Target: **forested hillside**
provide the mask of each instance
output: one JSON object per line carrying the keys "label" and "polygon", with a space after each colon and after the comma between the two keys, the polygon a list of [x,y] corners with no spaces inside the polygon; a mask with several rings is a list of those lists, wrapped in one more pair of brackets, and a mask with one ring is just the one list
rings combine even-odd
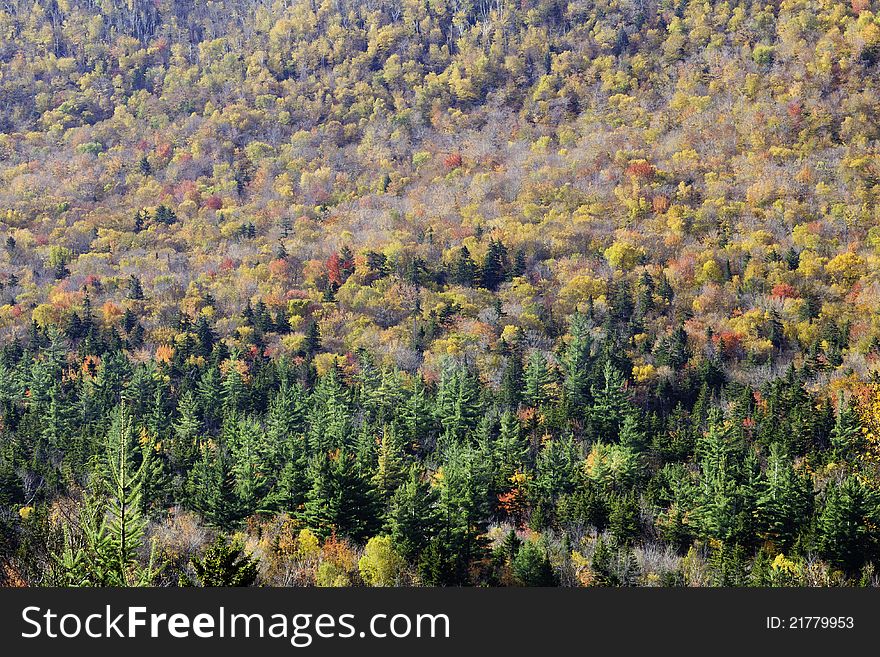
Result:
{"label": "forested hillside", "polygon": [[570,0],[5,0],[0,6],[0,582],[9,585],[563,585],[568,586],[873,585],[880,547],[880,1]]}

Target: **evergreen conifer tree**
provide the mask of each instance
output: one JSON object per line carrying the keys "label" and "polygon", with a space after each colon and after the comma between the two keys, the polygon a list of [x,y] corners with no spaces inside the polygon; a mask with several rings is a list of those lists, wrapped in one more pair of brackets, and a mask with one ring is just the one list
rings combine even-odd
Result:
{"label": "evergreen conifer tree", "polygon": [[360,542],[375,534],[381,525],[377,495],[369,481],[358,469],[352,455],[343,450],[336,450],[330,453],[317,455],[310,466],[310,477],[312,482],[302,514],[302,518],[310,529],[320,536],[326,537],[332,533]]}
{"label": "evergreen conifer tree", "polygon": [[591,376],[593,359],[591,353],[593,340],[590,334],[590,327],[586,318],[581,315],[575,315],[570,328],[571,338],[566,348],[563,359],[564,378],[563,387],[565,395],[565,399],[571,418],[581,414],[592,401],[591,392]]}
{"label": "evergreen conifer tree", "polygon": [[440,518],[438,506],[439,494],[429,483],[422,478],[419,468],[413,464],[409,469],[406,479],[393,495],[388,517],[388,523],[393,544],[398,553],[409,561],[415,561],[423,552],[437,532],[440,525]]}
{"label": "evergreen conifer tree", "polygon": [[208,549],[203,557],[192,559],[191,565],[195,576],[191,579],[185,572],[182,577],[182,586],[219,587],[247,587],[253,585],[256,581],[258,573],[258,562],[252,555],[244,554],[242,546],[238,543],[229,541],[221,533]]}
{"label": "evergreen conifer tree", "polygon": [[826,491],[823,507],[818,519],[817,544],[820,554],[835,566],[841,568],[849,575],[854,575],[863,567],[866,562],[874,560],[877,556],[878,536],[875,529],[878,518],[878,504],[876,494],[865,486],[856,475],[849,475],[838,483],[830,482]]}

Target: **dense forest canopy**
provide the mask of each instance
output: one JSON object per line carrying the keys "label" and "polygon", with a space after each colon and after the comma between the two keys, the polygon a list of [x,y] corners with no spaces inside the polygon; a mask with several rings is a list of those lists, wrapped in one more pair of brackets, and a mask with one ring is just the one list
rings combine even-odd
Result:
{"label": "dense forest canopy", "polygon": [[873,584],[880,550],[880,205],[880,4],[869,0],[761,2],[316,0],[4,0],[0,6],[0,578],[8,584],[314,585],[792,585]]}

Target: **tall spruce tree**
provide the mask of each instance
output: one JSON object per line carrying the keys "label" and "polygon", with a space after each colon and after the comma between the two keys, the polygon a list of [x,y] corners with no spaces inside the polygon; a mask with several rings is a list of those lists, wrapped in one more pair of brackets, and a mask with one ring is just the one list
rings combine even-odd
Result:
{"label": "tall spruce tree", "polygon": [[563,361],[564,376],[563,387],[566,403],[570,417],[581,415],[592,400],[591,393],[591,379],[593,360],[591,351],[593,342],[590,332],[590,324],[585,316],[578,314],[572,319],[570,330],[571,337],[564,352]]}
{"label": "tall spruce tree", "polygon": [[589,419],[594,436],[602,441],[613,442],[618,441],[621,428],[626,417],[632,413],[632,408],[625,390],[625,377],[614,367],[610,361],[606,361],[603,370],[603,382],[600,386],[592,385],[591,392],[593,402],[589,410]]}
{"label": "tall spruce tree", "polygon": [[62,552],[55,554],[57,567],[57,584],[67,586],[114,586],[118,587],[147,586],[153,583],[159,571],[155,563],[155,552],[150,545],[147,563],[141,562],[140,553],[145,547],[147,520],[142,511],[142,493],[145,477],[149,476],[149,461],[132,435],[131,419],[123,404],[114,412],[113,425],[107,437],[105,448],[96,465],[93,491],[87,492],[79,511],[77,527],[65,526]]}
{"label": "tall spruce tree", "polygon": [[381,526],[381,521],[377,495],[367,477],[358,469],[354,455],[339,449],[332,452],[318,455],[313,459],[310,469],[311,486],[301,516],[308,527],[320,536],[325,537],[333,533],[361,542],[376,533]]}
{"label": "tall spruce tree", "polygon": [[493,445],[493,464],[496,486],[500,488],[508,485],[511,476],[516,472],[523,469],[528,455],[528,446],[522,435],[521,426],[517,417],[514,413],[508,411],[501,414],[500,425],[500,431],[497,439]]}
{"label": "tall spruce tree", "polygon": [[533,407],[540,408],[549,402],[550,398],[549,389],[552,379],[548,370],[547,358],[539,351],[533,351],[529,356],[524,374],[524,398],[526,403]]}
{"label": "tall spruce tree", "polygon": [[501,283],[506,279],[509,273],[510,266],[507,249],[501,240],[490,239],[488,249],[483,264],[481,272],[481,281],[483,286],[490,290],[496,290]]}
{"label": "tall spruce tree", "polygon": [[460,440],[476,427],[480,417],[480,387],[477,375],[470,367],[449,360],[444,365],[437,393],[435,413],[439,423],[443,426],[446,437],[454,441]]}
{"label": "tall spruce tree", "polygon": [[842,391],[838,398],[837,411],[833,428],[830,437],[833,458],[837,461],[848,461],[858,454],[864,442],[860,428],[858,416],[853,406],[845,401]]}
{"label": "tall spruce tree", "polygon": [[760,482],[757,509],[759,525],[769,539],[780,549],[784,551],[791,548],[805,524],[811,510],[812,494],[812,485],[809,478],[795,471],[790,458],[784,446],[775,442],[771,447],[765,470]]}
{"label": "tall spruce tree", "polygon": [[863,483],[857,475],[849,475],[839,482],[830,482],[825,492],[823,506],[818,519],[817,542],[819,553],[833,565],[842,569],[849,575],[854,575],[867,563],[877,558],[878,542],[880,538],[876,529],[880,510],[877,494]]}
{"label": "tall spruce tree", "polygon": [[523,400],[524,375],[522,359],[522,352],[519,345],[515,343],[510,350],[502,377],[499,395],[499,402],[509,409],[516,410]]}
{"label": "tall spruce tree", "polygon": [[216,443],[203,445],[201,449],[201,457],[190,470],[187,485],[187,497],[190,505],[198,511],[209,524],[227,531],[233,529],[238,523],[242,516],[239,498],[235,493],[236,483],[232,460],[224,440],[220,438]]}
{"label": "tall spruce tree", "polygon": [[441,520],[438,506],[439,498],[438,491],[425,480],[417,466],[411,465],[406,479],[393,495],[388,517],[388,524],[393,545],[398,553],[410,562],[416,561],[437,533]]}
{"label": "tall spruce tree", "polygon": [[373,483],[383,503],[387,505],[396,490],[403,480],[406,473],[406,464],[402,438],[393,424],[384,426],[380,440],[376,470],[373,476]]}
{"label": "tall spruce tree", "polygon": [[182,472],[191,466],[196,456],[201,435],[202,427],[198,412],[198,406],[196,398],[192,390],[185,390],[181,396],[177,405],[178,417],[172,425],[172,438],[171,455],[172,465],[176,471]]}

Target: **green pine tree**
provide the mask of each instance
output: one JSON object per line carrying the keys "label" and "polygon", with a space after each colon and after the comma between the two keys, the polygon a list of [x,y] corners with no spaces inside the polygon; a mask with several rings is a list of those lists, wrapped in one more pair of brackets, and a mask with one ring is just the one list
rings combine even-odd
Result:
{"label": "green pine tree", "polygon": [[540,351],[533,351],[528,359],[524,374],[524,399],[529,406],[540,408],[547,404],[550,400],[549,387],[552,381],[549,371],[546,357]]}
{"label": "green pine tree", "polygon": [[528,445],[522,435],[520,422],[514,413],[507,411],[501,415],[499,436],[493,445],[494,467],[495,477],[498,487],[507,487],[510,478],[516,471],[524,469],[524,464],[528,455]]}
{"label": "green pine tree", "polygon": [[[96,478],[94,490],[86,494],[78,515],[78,527],[65,526],[62,552],[55,554],[55,560],[58,567],[58,584],[65,586],[148,586],[154,582],[160,569],[156,566],[153,546],[145,546],[147,521],[142,511],[141,495],[149,464],[132,434],[131,421],[123,404],[114,413],[113,423],[102,457],[96,467]],[[146,565],[142,562],[140,553],[146,548],[150,551]]]}
{"label": "green pine tree", "polygon": [[590,325],[586,317],[577,313],[572,320],[570,330],[571,338],[565,350],[562,363],[564,372],[563,388],[570,417],[575,417],[581,414],[592,401],[591,390],[591,375],[593,362],[592,349],[593,340],[590,334]]}
{"label": "green pine tree", "polygon": [[781,443],[774,443],[770,449],[770,453],[764,473],[760,480],[757,507],[758,521],[766,536],[781,550],[786,551],[793,545],[811,512],[812,492],[812,485],[808,477],[796,472],[785,448]]}
{"label": "green pine tree", "polygon": [[200,558],[192,558],[191,563],[193,578],[183,572],[181,579],[181,586],[218,587],[248,587],[253,585],[256,581],[258,573],[258,560],[249,554],[245,554],[240,543],[230,542],[224,535],[218,535],[214,542],[207,550],[204,556]]}
{"label": "green pine tree", "polygon": [[832,458],[836,461],[844,462],[852,459],[861,452],[863,441],[858,415],[852,405],[845,402],[842,390],[838,398],[837,412],[833,429],[830,435],[832,451]]}
{"label": "green pine tree", "polygon": [[406,473],[406,463],[404,454],[402,438],[392,425],[384,427],[379,446],[378,461],[375,473],[373,477],[373,483],[384,503],[387,504],[398,487],[402,482]]}
{"label": "green pine tree", "polygon": [[820,555],[836,567],[843,569],[848,575],[856,575],[866,563],[874,560],[877,556],[878,540],[877,524],[879,507],[877,494],[866,486],[857,475],[850,475],[839,482],[830,482],[825,493],[823,507],[818,519],[817,544]]}
{"label": "green pine tree", "polygon": [[603,383],[601,387],[593,385],[591,392],[594,401],[589,411],[589,419],[594,434],[597,438],[606,442],[614,442],[618,440],[622,426],[626,418],[633,414],[628,395],[625,390],[625,380],[622,374],[614,367],[610,361],[606,361],[603,370]]}
{"label": "green pine tree", "polygon": [[368,479],[357,467],[355,457],[343,450],[336,450],[330,453],[320,454],[313,459],[310,469],[311,486],[301,516],[308,527],[320,536],[325,537],[333,533],[361,542],[376,534],[381,525],[378,498]]}
{"label": "green pine tree", "polygon": [[201,449],[201,458],[197,460],[190,472],[187,482],[187,496],[190,506],[199,511],[208,523],[223,530],[229,530],[235,527],[242,516],[239,499],[235,492],[236,483],[231,458],[222,438],[217,444],[205,444]]}
{"label": "green pine tree", "polygon": [[557,585],[557,578],[554,570],[550,562],[549,555],[546,548],[533,541],[526,541],[517,551],[512,561],[512,569],[515,578],[520,585],[531,587],[548,587]]}
{"label": "green pine tree", "polygon": [[173,466],[176,471],[181,472],[189,468],[196,456],[202,431],[202,427],[198,412],[198,404],[194,393],[190,390],[186,390],[181,396],[177,405],[178,418],[172,425],[172,435],[171,458]]}
{"label": "green pine tree", "polygon": [[391,538],[396,551],[409,561],[415,561],[423,552],[436,534],[440,526],[439,501],[439,493],[422,476],[419,467],[412,465],[406,479],[393,495],[388,517]]}
{"label": "green pine tree", "polygon": [[502,377],[499,398],[500,403],[509,409],[516,410],[523,400],[524,374],[521,349],[518,345],[514,345],[507,358],[507,362]]}

